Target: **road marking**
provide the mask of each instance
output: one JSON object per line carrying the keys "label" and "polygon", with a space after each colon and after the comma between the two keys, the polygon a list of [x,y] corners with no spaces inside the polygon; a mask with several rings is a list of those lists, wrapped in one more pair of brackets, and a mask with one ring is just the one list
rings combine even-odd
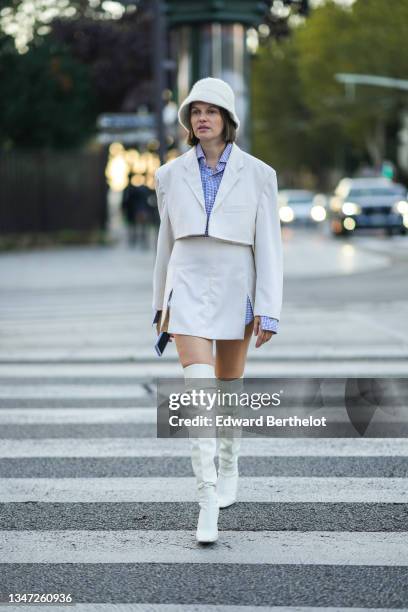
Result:
{"label": "road marking", "polygon": [[155,407],[143,408],[129,406],[128,408],[80,408],[60,408],[56,409],[50,408],[27,408],[5,409],[0,409],[0,424],[20,424],[24,425],[33,424],[83,424],[98,423],[102,424],[107,423],[140,423],[151,424],[157,422],[157,411]]}
{"label": "road marking", "polygon": [[[172,457],[192,456],[188,439],[140,438],[136,440],[127,438],[83,438],[45,439],[0,439],[0,458],[47,457]],[[242,438],[241,443],[240,456],[285,457],[380,457],[384,456],[408,457],[408,440],[404,438],[375,438],[369,439],[351,438],[328,438],[314,439],[300,438],[292,439]]]}
{"label": "road marking", "polygon": [[0,563],[194,563],[275,564],[311,565],[408,566],[408,532],[391,533],[377,532],[312,532],[308,533],[294,532],[244,532],[223,531],[221,540],[213,547],[201,548],[195,541],[194,533],[189,531],[133,531],[80,531],[69,530],[65,531],[0,531]]}
{"label": "road marking", "polygon": [[[195,478],[180,477],[134,478],[127,478],[4,478],[0,478],[0,503],[35,501],[42,502],[184,502],[196,501]],[[335,503],[343,502],[356,503],[408,503],[408,479],[397,478],[301,477],[241,477],[238,500],[242,502],[314,502]]]}
{"label": "road marking", "polygon": [[68,383],[63,385],[51,384],[18,385],[18,381],[16,385],[1,385],[1,399],[47,398],[51,397],[60,398],[71,397],[77,399],[102,398],[106,397],[113,398],[137,398],[146,396],[146,389],[140,384],[102,384],[97,386],[86,384],[72,384]]}
{"label": "road marking", "polygon": [[[151,350],[142,354],[133,344],[127,346],[110,344],[109,349],[64,347],[59,346],[54,349],[11,349],[0,351],[0,361],[2,366],[6,365],[10,368],[20,368],[19,362],[28,367],[39,365],[52,368],[59,362],[71,371],[80,365],[84,370],[93,362],[91,368],[107,366],[108,373],[114,366],[130,365],[134,378],[146,380],[158,378],[177,378],[182,380],[182,369],[173,346],[169,346],[169,352],[164,359],[159,357]],[[376,353],[374,358],[349,359],[350,355],[342,355],[337,359],[323,359],[317,348],[308,355],[288,360],[280,359],[279,353],[272,354],[266,353],[262,355],[258,353],[258,358],[251,354],[245,369],[245,377],[250,378],[274,378],[283,377],[301,378],[312,377],[316,378],[363,377],[390,377],[395,378],[408,376],[408,362],[405,349],[400,357],[384,360]],[[98,376],[103,378],[103,368]],[[13,393],[12,397],[18,397],[18,393]],[[335,348],[331,354],[336,356]]]}

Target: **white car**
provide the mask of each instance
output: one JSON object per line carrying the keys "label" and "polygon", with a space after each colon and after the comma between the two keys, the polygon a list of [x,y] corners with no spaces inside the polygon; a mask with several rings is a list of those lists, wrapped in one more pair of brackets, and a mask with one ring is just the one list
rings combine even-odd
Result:
{"label": "white car", "polygon": [[279,191],[279,199],[278,197],[280,219],[284,224],[297,223],[305,224],[322,222],[326,218],[325,197],[311,191],[296,189],[284,189]]}

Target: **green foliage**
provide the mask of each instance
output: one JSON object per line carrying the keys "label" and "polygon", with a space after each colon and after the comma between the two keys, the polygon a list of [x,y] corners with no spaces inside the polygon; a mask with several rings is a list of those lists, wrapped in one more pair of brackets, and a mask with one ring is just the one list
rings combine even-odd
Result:
{"label": "green foliage", "polygon": [[[335,124],[315,125],[315,119],[309,107],[304,103],[301,83],[298,72],[299,57],[292,37],[282,42],[271,41],[269,48],[261,50],[254,67],[253,92],[254,135],[255,152],[271,165],[293,171],[301,169],[318,171],[321,157],[325,153],[320,129],[329,130],[332,138],[339,138],[340,134]],[[329,157],[325,159],[329,165],[335,162],[335,152],[329,151]]]}
{"label": "green foliage", "polygon": [[[398,126],[395,121],[407,99],[407,92],[366,85],[356,85],[354,99],[345,95],[345,85],[335,79],[335,73],[366,74],[406,79],[408,72],[408,49],[405,36],[408,19],[408,3],[383,0],[357,0],[350,9],[330,1],[313,10],[309,19],[292,31],[291,37],[281,42],[271,41],[254,62],[253,83],[255,130],[254,137],[255,153],[267,159],[278,167],[294,170],[303,164],[315,173],[334,166],[344,166],[346,156],[354,155],[356,161],[368,159],[374,164],[380,163],[388,147],[388,154],[395,158],[396,130]],[[392,140],[392,152],[387,137]]]}
{"label": "green foliage", "polygon": [[13,40],[6,36],[0,36],[0,78],[3,94],[0,99],[0,147],[45,148],[63,148],[76,147],[88,139],[95,129],[96,112],[94,99],[87,68],[71,57],[65,46],[55,43],[47,37],[33,40],[27,53],[20,54],[16,51]]}

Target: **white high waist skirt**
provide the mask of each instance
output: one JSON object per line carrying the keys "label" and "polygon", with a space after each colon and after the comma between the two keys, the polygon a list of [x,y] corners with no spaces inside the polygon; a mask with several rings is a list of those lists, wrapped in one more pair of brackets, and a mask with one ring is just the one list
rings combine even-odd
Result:
{"label": "white high waist skirt", "polygon": [[175,334],[191,335],[211,339],[244,339],[245,323],[248,297],[253,310],[255,295],[256,273],[252,246],[225,241],[206,236],[189,236],[175,241],[168,265],[165,288],[161,326],[168,316],[167,332]]}

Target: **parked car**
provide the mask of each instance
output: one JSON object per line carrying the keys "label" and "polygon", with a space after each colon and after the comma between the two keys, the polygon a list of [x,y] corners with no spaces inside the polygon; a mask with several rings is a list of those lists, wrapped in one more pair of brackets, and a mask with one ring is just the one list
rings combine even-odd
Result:
{"label": "parked car", "polygon": [[292,223],[312,224],[322,222],[326,217],[325,201],[324,197],[307,190],[291,189],[283,189],[279,191],[279,212],[281,221],[285,224]]}
{"label": "parked car", "polygon": [[331,232],[335,235],[351,234],[358,229],[376,228],[383,229],[390,235],[394,233],[406,234],[408,226],[408,211],[407,192],[404,186],[393,182],[389,179],[382,177],[371,177],[369,178],[343,178],[338,184],[330,201],[329,210],[329,221]]}

